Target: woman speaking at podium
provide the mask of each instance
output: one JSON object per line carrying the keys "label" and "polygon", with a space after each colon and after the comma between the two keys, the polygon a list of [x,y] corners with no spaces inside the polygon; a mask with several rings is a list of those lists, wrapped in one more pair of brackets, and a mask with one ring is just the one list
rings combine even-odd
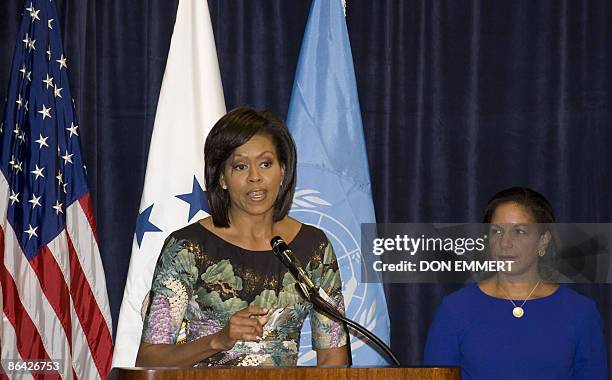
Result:
{"label": "woman speaking at podium", "polygon": [[489,224],[489,250],[493,260],[514,261],[510,272],[500,272],[477,284],[469,285],[445,298],[437,312],[430,328],[425,349],[425,363],[429,365],[458,365],[462,367],[462,379],[608,379],[607,358],[601,318],[594,302],[566,287],[554,282],[549,264],[555,254],[553,232],[548,225],[555,222],[551,205],[541,194],[526,188],[511,188],[498,193],[490,200],[485,213],[484,222]]}
{"label": "woman speaking at podium", "polygon": [[219,120],[208,135],[205,145],[205,178],[211,216],[174,232],[167,238],[156,266],[136,366],[293,366],[297,364],[300,330],[306,316],[311,315],[312,346],[317,354],[317,365],[344,365],[348,363],[347,336],[343,325],[317,312],[296,288],[296,281],[271,252],[270,241],[275,236],[282,237],[300,260],[316,285],[324,290],[338,311],[345,313],[338,265],[332,246],[322,231],[288,217],[296,182],[296,147],[284,123],[269,112],[259,112],[247,107],[241,107],[230,112]]}

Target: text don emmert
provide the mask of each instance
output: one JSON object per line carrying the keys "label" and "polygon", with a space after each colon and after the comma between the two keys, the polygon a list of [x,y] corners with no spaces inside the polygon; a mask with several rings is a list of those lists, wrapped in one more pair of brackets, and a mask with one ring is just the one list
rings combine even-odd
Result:
{"label": "text don emmert", "polygon": [[513,261],[419,261],[418,264],[414,262],[402,261],[398,263],[384,263],[381,261],[375,261],[373,264],[373,269],[378,272],[413,272],[417,271],[422,272],[452,272],[450,271],[461,272],[467,271],[474,272],[486,271],[493,272],[511,272]]}

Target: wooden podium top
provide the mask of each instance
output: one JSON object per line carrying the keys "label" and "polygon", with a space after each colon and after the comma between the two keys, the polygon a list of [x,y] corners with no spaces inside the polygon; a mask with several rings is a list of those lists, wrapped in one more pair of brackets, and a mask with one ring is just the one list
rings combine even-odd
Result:
{"label": "wooden podium top", "polygon": [[389,380],[394,379],[417,380],[460,380],[460,367],[329,367],[325,368],[319,367],[285,367],[281,368],[269,367],[209,367],[207,368],[113,368],[108,378],[110,380],[202,380],[210,379],[217,380],[285,380],[289,379],[302,380],[312,380],[316,379],[329,380],[347,380],[351,379],[366,380]]}

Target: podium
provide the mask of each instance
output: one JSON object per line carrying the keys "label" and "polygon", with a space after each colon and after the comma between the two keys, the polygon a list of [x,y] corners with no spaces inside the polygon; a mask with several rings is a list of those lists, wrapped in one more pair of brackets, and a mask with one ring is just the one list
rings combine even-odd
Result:
{"label": "podium", "polygon": [[107,380],[254,380],[313,380],[317,379],[326,380],[393,380],[397,379],[408,380],[460,380],[461,371],[459,367],[325,367],[283,367],[279,368],[271,367],[211,367],[207,368],[113,368]]}

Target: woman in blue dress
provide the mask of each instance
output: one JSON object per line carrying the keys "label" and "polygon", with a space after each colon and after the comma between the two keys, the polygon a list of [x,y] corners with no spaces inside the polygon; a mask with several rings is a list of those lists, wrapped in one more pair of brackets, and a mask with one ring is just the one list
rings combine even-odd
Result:
{"label": "woman in blue dress", "polygon": [[570,289],[553,281],[551,266],[555,254],[553,232],[549,226],[555,219],[551,205],[542,195],[530,189],[515,187],[497,193],[489,202],[485,213],[484,222],[489,224],[489,252],[492,260],[512,261],[512,270],[497,273],[478,283],[469,285],[445,297],[437,311],[428,334],[425,350],[425,365],[457,365],[462,367],[462,379],[608,379],[607,358],[601,318],[594,302]]}

